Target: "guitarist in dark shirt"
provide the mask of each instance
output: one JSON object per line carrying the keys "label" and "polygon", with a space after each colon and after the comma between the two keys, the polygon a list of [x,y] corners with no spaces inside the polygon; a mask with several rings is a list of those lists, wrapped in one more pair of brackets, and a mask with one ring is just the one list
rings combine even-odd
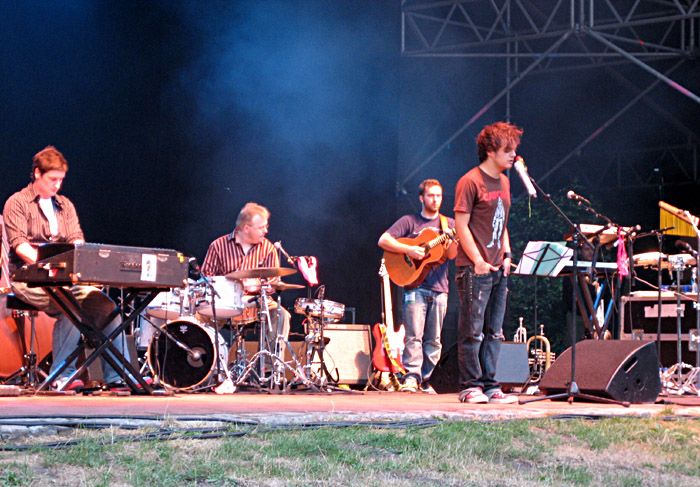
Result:
{"label": "guitarist in dark shirt", "polygon": [[[427,229],[432,234],[441,234],[454,229],[454,220],[440,215],[443,191],[439,181],[430,178],[419,185],[419,197],[422,207],[422,212],[403,216],[398,220],[379,238],[378,245],[386,251],[407,256],[407,262],[418,262],[438,252],[441,258],[431,266],[427,274],[421,282],[413,282],[410,289],[404,286],[403,301],[403,315],[406,332],[405,345],[402,357],[402,363],[406,370],[401,387],[402,391],[415,392],[420,388],[423,392],[435,394],[428,381],[441,355],[441,330],[447,308],[449,285],[447,275],[447,259],[453,259],[457,256],[458,245],[451,239],[431,250],[421,243],[420,233]],[[390,278],[393,273],[389,270]]]}

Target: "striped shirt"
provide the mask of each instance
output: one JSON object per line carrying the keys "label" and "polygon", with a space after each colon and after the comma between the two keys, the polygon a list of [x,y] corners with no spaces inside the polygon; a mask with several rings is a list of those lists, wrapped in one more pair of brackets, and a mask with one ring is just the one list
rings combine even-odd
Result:
{"label": "striped shirt", "polygon": [[16,253],[16,248],[23,243],[28,243],[35,247],[45,243],[57,242],[62,243],[71,243],[84,239],[75,208],[72,202],[65,196],[57,195],[52,198],[58,223],[58,235],[52,236],[49,222],[39,205],[40,196],[34,189],[32,182],[27,187],[14,194],[6,201],[3,214],[10,250],[10,273],[25,263]]}
{"label": "striped shirt", "polygon": [[202,274],[207,277],[216,276],[222,276],[234,271],[245,270],[261,267],[279,267],[279,256],[272,243],[264,237],[261,243],[250,248],[247,254],[243,250],[242,246],[235,241],[236,229],[232,233],[219,237],[211,243],[208,250],[201,269]]}

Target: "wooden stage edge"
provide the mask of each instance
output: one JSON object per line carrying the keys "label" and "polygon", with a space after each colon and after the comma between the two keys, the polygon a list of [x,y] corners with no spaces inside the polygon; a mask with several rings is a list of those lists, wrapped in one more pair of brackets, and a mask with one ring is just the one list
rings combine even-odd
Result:
{"label": "wooden stage edge", "polygon": [[461,404],[457,394],[430,395],[422,393],[380,392],[351,392],[323,393],[297,392],[278,394],[236,392],[228,395],[219,395],[211,393],[185,394],[180,393],[169,396],[87,396],[79,395],[53,396],[49,395],[0,397],[0,418],[33,417],[55,418],[60,417],[144,417],[159,419],[183,417],[218,418],[266,423],[290,423],[312,421],[391,421],[433,418],[464,420],[495,420],[537,418],[552,416],[626,416],[633,417],[678,416],[700,417],[700,396],[660,396],[655,404],[634,404],[629,407],[577,400],[572,403],[547,400],[524,404],[501,405],[493,404]]}

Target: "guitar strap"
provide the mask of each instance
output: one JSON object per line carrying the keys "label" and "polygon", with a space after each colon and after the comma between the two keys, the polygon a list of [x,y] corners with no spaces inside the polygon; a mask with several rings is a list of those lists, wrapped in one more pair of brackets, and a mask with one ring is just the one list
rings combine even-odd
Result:
{"label": "guitar strap", "polygon": [[449,226],[448,222],[447,217],[439,213],[441,228],[443,234],[447,233],[449,230]]}

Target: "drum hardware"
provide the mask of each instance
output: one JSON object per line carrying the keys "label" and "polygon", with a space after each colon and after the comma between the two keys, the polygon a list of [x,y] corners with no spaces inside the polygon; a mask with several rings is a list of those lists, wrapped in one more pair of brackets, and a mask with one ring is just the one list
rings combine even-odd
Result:
{"label": "drum hardware", "polygon": [[[276,285],[262,278],[261,287],[254,300],[258,303],[259,339],[260,348],[248,361],[242,342],[243,338],[237,335],[237,361],[230,365],[236,379],[235,386],[250,386],[262,389],[288,391],[292,385],[298,382],[317,392],[317,387],[304,375],[303,369],[287,338],[280,333],[282,323],[281,304],[281,294],[277,295],[277,301],[270,302],[267,298]],[[273,321],[270,316],[270,309],[278,309],[276,326],[278,331],[274,343],[270,343],[268,334],[272,332]],[[294,380],[288,384],[285,375],[286,370],[294,373]],[[291,362],[284,361],[284,346],[291,353]]]}
{"label": "drum hardware", "polygon": [[[235,382],[235,386],[252,386],[273,388],[281,385],[284,380],[284,375],[277,372],[284,360],[280,358],[281,346],[279,333],[274,344],[269,343],[268,333],[272,333],[272,323],[267,295],[271,292],[272,286],[267,280],[271,277],[261,277],[261,287],[256,298],[259,304],[258,310],[259,332],[259,351],[253,355]],[[238,271],[227,274],[228,278],[239,279],[231,276],[238,273],[248,273],[248,271]],[[258,268],[265,270],[259,275],[265,275],[271,269],[282,269],[280,268]],[[253,373],[254,384],[246,381]],[[246,274],[244,278],[255,278],[258,277]],[[281,317],[278,313],[278,331]],[[267,368],[269,359],[271,370]]]}
{"label": "drum hardware", "polygon": [[[324,336],[324,325],[334,323],[342,318],[345,306],[340,303],[324,299],[325,285],[320,285],[317,294],[318,298],[314,300],[300,297],[295,303],[295,312],[306,316],[307,320],[305,321],[307,333],[305,337],[305,363],[303,368],[305,377],[320,388],[329,388],[338,383],[339,375],[337,369],[335,379],[329,370],[325,360],[325,349],[330,339]],[[320,369],[318,373],[314,372],[313,365],[315,360]]]}

